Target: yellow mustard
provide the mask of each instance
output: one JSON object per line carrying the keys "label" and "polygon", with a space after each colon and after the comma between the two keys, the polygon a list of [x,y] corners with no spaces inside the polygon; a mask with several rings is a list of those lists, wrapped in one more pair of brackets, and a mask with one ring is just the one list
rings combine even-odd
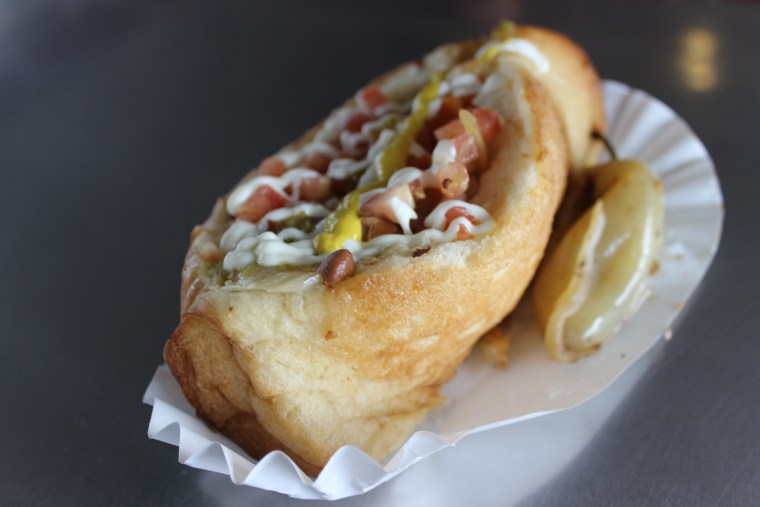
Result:
{"label": "yellow mustard", "polygon": [[358,212],[359,208],[358,203],[361,194],[380,186],[381,182],[375,182],[348,193],[342,200],[337,209],[325,219],[325,231],[314,238],[316,254],[326,254],[340,249],[347,240],[361,241],[362,235],[362,227]]}

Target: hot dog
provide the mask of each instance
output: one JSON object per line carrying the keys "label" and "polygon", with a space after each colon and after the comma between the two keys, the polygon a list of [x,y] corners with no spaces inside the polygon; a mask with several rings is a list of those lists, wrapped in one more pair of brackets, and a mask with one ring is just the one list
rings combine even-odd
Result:
{"label": "hot dog", "polygon": [[257,458],[273,450],[283,450],[306,472],[315,475],[339,447],[353,444],[379,460],[398,446],[442,398],[439,391],[479,338],[513,310],[541,261],[571,168],[582,168],[593,154],[590,132],[605,129],[599,79],[584,52],[564,36],[544,29],[503,24],[487,39],[444,45],[417,62],[408,63],[368,84],[320,125],[269,158],[218,201],[207,221],[194,229],[183,272],[180,323],[164,349],[166,362],[199,416]]}

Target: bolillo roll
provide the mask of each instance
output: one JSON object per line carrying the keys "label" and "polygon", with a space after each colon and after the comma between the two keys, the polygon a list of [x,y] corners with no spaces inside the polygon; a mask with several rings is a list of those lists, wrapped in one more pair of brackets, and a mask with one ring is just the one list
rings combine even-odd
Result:
{"label": "bolillo roll", "polygon": [[368,84],[318,126],[262,163],[216,203],[208,221],[194,229],[182,276],[180,324],[165,346],[165,360],[200,417],[258,459],[274,449],[286,452],[304,471],[315,476],[340,446],[354,445],[380,461],[401,444],[429,412],[443,401],[438,389],[452,377],[478,338],[512,311],[533,277],[548,242],[554,216],[564,192],[570,168],[582,169],[593,152],[589,133],[604,130],[600,81],[586,54],[566,37],[545,29],[502,24],[490,38],[442,46],[419,61],[408,63]]}

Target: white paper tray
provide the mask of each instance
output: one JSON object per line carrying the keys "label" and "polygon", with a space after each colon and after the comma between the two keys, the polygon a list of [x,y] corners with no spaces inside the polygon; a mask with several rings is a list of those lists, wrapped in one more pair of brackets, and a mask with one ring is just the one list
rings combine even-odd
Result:
{"label": "white paper tray", "polygon": [[719,243],[723,217],[723,200],[714,167],[704,146],[685,123],[671,109],[645,93],[613,81],[604,82],[604,91],[610,138],[620,157],[642,160],[661,178],[666,190],[665,242],[658,272],[652,279],[653,293],[637,313],[599,353],[576,364],[564,365],[550,361],[527,305],[523,306],[512,321],[513,340],[508,370],[500,370],[487,365],[477,353],[470,356],[443,390],[449,402],[434,411],[386,464],[380,464],[356,448],[346,446],[335,453],[316,480],[309,478],[282,452],[272,452],[257,463],[226,437],[212,431],[198,419],[165,366],[159,366],[142,400],[153,407],[147,436],[179,447],[179,461],[190,466],[229,475],[234,483],[276,491],[301,499],[338,499],[364,493],[402,472],[417,461],[454,443],[467,435],[576,406],[602,391],[662,336],[669,336],[672,324],[706,272]]}

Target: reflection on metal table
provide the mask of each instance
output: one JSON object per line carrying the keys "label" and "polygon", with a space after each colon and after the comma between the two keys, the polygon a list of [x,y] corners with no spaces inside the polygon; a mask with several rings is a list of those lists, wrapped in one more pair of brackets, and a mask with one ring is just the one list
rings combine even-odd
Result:
{"label": "reflection on metal table", "polygon": [[150,410],[139,401],[177,319],[178,272],[191,226],[206,217],[211,200],[229,189],[243,171],[310,126],[379,71],[415,57],[442,42],[483,34],[503,17],[564,31],[586,48],[602,75],[646,91],[672,107],[704,142],[717,167],[727,210],[722,241],[715,262],[673,329],[672,339],[658,344],[600,396],[577,408],[467,437],[366,494],[336,502],[345,505],[751,505],[760,503],[760,349],[758,341],[760,301],[756,193],[760,181],[751,152],[760,114],[760,69],[754,57],[760,47],[760,8],[750,3],[680,3],[520,1],[351,3],[287,1],[265,6],[245,2],[81,2],[18,2],[2,7],[4,48],[0,55],[0,165],[5,176],[0,192],[5,247],[1,255],[8,269],[0,296],[4,339],[0,343],[0,396],[7,413],[0,425],[8,439],[0,460],[0,498],[10,505],[244,505],[294,505],[301,502],[273,492],[234,486],[227,477],[177,464],[176,449],[147,439],[145,429]]}

